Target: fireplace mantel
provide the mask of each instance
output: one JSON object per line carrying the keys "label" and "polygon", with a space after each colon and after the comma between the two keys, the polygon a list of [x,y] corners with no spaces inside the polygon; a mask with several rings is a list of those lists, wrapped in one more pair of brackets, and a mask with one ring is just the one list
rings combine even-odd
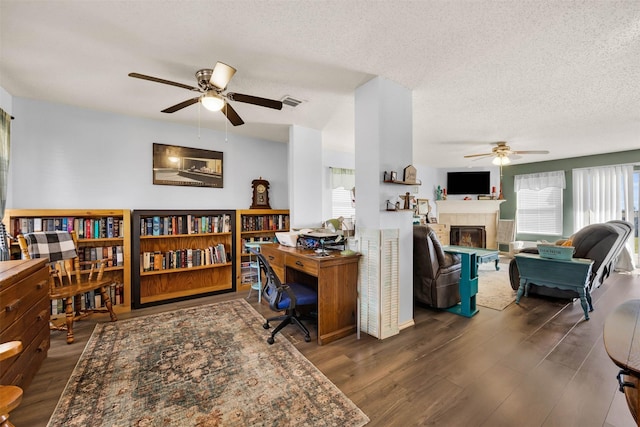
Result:
{"label": "fireplace mantel", "polygon": [[444,224],[451,226],[484,226],[486,231],[486,244],[487,248],[494,249],[498,249],[497,238],[497,227],[500,205],[506,200],[436,200],[438,222]]}
{"label": "fireplace mantel", "polygon": [[500,209],[500,204],[507,200],[437,200],[436,203],[438,215],[445,213],[494,213]]}

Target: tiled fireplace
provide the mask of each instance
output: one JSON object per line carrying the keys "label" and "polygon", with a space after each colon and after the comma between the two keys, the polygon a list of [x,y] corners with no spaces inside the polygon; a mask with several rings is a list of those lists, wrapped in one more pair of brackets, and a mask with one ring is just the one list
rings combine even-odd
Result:
{"label": "tiled fireplace", "polygon": [[[499,217],[499,210],[500,204],[505,200],[442,200],[436,202],[438,223],[447,224],[451,227],[451,240],[450,244],[454,245],[453,234],[454,227],[483,227],[485,234],[485,247],[491,249],[497,249],[497,225]],[[481,244],[475,247],[482,247]]]}

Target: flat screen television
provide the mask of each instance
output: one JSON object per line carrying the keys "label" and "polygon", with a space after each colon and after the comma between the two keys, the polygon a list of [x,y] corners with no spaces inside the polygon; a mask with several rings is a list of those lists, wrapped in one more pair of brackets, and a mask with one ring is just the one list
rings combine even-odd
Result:
{"label": "flat screen television", "polygon": [[447,187],[446,185],[447,194],[454,195],[464,195],[468,194],[479,195],[486,195],[490,194],[490,171],[477,171],[475,172],[448,172],[447,175]]}

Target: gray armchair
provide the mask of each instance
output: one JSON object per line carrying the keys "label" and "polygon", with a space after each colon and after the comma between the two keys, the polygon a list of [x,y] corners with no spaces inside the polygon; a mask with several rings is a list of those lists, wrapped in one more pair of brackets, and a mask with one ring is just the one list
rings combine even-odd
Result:
{"label": "gray armchair", "polygon": [[413,241],[413,278],[414,300],[422,304],[437,308],[447,308],[455,305],[460,302],[459,285],[461,270],[461,261],[459,255],[445,253],[442,246],[433,230],[427,226],[414,226]]}
{"label": "gray armchair", "polygon": [[[572,244],[575,248],[574,258],[586,258],[594,261],[589,285],[591,290],[599,287],[615,268],[617,259],[632,231],[632,224],[624,221],[610,221],[606,223],[593,224],[586,226],[571,236]],[[577,296],[575,292],[536,286],[535,284],[530,284],[529,293],[554,297],[571,299]],[[509,271],[511,287],[515,290],[519,288],[520,276],[515,259],[510,262]],[[526,248],[521,252],[532,253],[538,253],[537,248]]]}

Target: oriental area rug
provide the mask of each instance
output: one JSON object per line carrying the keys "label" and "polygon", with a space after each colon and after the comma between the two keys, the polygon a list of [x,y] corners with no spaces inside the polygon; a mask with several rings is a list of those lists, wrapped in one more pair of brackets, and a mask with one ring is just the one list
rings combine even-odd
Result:
{"label": "oriental area rug", "polygon": [[500,256],[499,271],[495,271],[495,264],[492,262],[478,265],[478,292],[476,296],[476,303],[477,305],[501,311],[515,301],[516,291],[512,289],[509,281],[508,264],[510,260]]}
{"label": "oriental area rug", "polygon": [[273,346],[266,343],[267,331],[263,329],[264,318],[243,299],[239,299],[110,323],[98,324],[76,366],[47,426],[81,427],[92,426],[309,426],[364,426],[369,418],[313,365],[281,334]]}

